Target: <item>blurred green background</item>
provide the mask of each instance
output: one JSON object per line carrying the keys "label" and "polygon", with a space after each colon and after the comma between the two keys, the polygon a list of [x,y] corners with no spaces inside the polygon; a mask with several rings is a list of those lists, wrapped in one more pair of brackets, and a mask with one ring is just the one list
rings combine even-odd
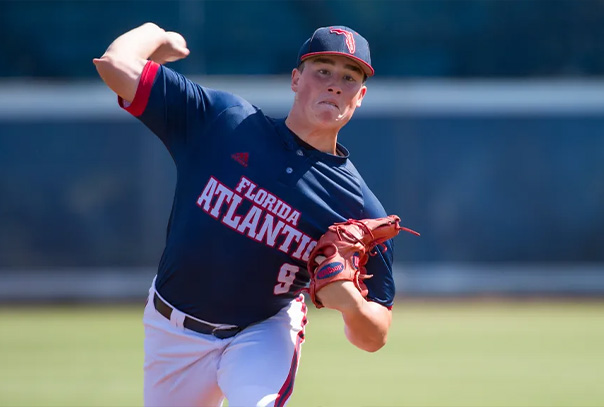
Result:
{"label": "blurred green background", "polygon": [[[388,345],[377,353],[366,353],[355,348],[344,339],[341,318],[335,312],[310,310],[296,386],[289,405],[295,407],[346,406],[353,407],[544,407],[598,407],[604,405],[604,388],[601,384],[604,365],[604,302],[569,303],[550,301],[407,301],[401,299],[394,308],[394,319]],[[0,406],[133,406],[142,404],[142,337],[141,306],[101,307],[62,307],[0,309],[0,361]]]}

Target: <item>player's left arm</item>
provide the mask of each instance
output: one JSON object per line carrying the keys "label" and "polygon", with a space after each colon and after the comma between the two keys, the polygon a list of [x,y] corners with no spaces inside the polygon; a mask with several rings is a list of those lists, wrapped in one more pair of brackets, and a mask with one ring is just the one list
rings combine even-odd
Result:
{"label": "player's left arm", "polygon": [[[391,309],[394,299],[395,289],[392,271],[394,248],[392,239],[384,242],[384,249],[376,247],[376,255],[370,257],[365,267],[367,274],[374,276],[364,281],[368,289],[367,299],[363,296],[353,281],[338,281],[323,287],[316,295],[322,303],[324,307],[341,311],[345,326],[345,334],[350,343],[363,350],[370,352],[378,351],[386,344],[392,320],[392,313]],[[386,216],[385,209],[363,181],[362,186],[365,204],[363,213],[359,214],[359,218],[378,218]],[[357,178],[363,179],[357,172]]]}
{"label": "player's left arm", "polygon": [[341,312],[344,320],[346,337],[352,344],[365,351],[374,352],[380,349],[386,344],[388,332],[392,321],[392,313],[390,309],[376,302],[365,300],[352,281],[338,281],[324,287],[317,295],[325,307],[337,310]]}

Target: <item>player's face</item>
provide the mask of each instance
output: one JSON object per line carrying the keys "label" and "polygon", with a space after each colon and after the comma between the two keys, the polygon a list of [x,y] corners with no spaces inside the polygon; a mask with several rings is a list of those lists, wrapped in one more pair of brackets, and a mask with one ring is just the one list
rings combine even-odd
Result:
{"label": "player's face", "polygon": [[294,106],[310,124],[321,127],[340,128],[350,120],[356,108],[360,106],[367,89],[363,83],[364,75],[359,66],[352,59],[342,56],[318,56],[305,61],[303,71],[294,70],[292,77],[292,90],[296,93]]}

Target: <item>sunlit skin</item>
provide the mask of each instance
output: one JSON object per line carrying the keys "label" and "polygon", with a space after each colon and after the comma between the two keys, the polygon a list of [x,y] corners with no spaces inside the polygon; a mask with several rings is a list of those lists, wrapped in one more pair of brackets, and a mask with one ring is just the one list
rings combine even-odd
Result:
{"label": "sunlit skin", "polygon": [[364,81],[365,76],[359,65],[351,59],[343,56],[323,55],[307,59],[301,67],[292,70],[291,88],[295,93],[294,102],[285,124],[303,140],[322,151],[334,154],[339,130],[351,119],[357,107],[360,107],[367,90]]}

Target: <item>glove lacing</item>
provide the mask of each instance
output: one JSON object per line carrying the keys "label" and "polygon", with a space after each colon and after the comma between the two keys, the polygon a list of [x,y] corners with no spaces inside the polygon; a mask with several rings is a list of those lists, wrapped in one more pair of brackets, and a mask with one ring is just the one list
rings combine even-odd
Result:
{"label": "glove lacing", "polygon": [[[345,222],[337,223],[334,225],[336,226],[335,231],[339,239],[343,240],[341,231],[346,232],[346,237],[350,240],[363,244],[362,239],[355,236],[349,232],[348,232],[346,228],[342,228],[342,225],[355,225],[361,228],[366,233],[371,236],[372,240],[376,240],[376,239],[371,229],[364,223],[358,220],[354,219],[349,219]],[[402,230],[420,237],[420,233],[408,228],[401,226],[397,224],[396,226],[397,230]],[[377,253],[373,246],[378,246],[371,242],[368,246],[371,248],[368,254],[371,256],[375,256]],[[382,247],[384,252],[388,249],[383,242],[378,245]]]}

